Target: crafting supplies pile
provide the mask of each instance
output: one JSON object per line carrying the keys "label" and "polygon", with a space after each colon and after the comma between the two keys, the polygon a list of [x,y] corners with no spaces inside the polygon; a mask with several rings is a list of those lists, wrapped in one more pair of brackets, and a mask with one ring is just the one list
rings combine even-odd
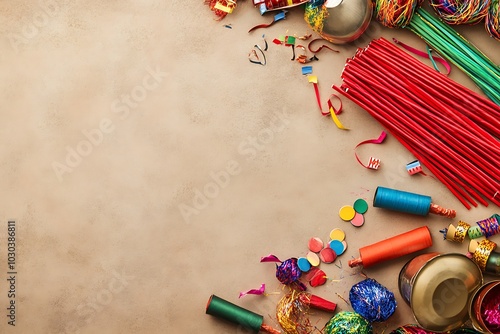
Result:
{"label": "crafting supplies pile", "polygon": [[[405,29],[421,37],[427,45],[427,52],[421,52],[396,40],[374,39],[347,60],[340,77],[341,83],[332,85],[333,94],[341,103],[337,110],[328,99],[329,111],[323,112],[316,76],[312,76],[312,66],[303,66],[302,71],[314,85],[321,115],[331,117],[339,129],[348,130],[337,117],[342,109],[341,97],[351,100],[375,119],[417,159],[406,165],[409,175],[424,174],[423,166],[438,180],[468,209],[479,205],[500,204],[500,67],[456,31],[453,26],[483,23],[494,44],[500,42],[500,13],[498,0],[428,0],[430,12],[423,8],[424,0],[283,0],[251,0],[261,15],[276,13],[272,22],[258,23],[248,30],[248,34],[283,22],[288,11],[303,11],[305,23],[319,36],[306,47],[295,42],[308,40],[311,36],[281,36],[273,40],[275,44],[291,47],[294,59],[303,64],[320,59],[315,54],[323,49],[338,52],[325,44],[314,51],[310,44],[322,40],[339,45],[351,42],[361,36],[373,20],[385,27]],[[264,323],[264,317],[214,295],[209,298],[206,313],[233,323],[251,332],[303,334],[358,334],[373,333],[373,324],[386,322],[396,311],[397,305],[393,292],[361,270],[429,248],[433,244],[429,226],[420,226],[408,232],[389,237],[359,249],[359,257],[349,260],[349,267],[354,268],[361,279],[350,288],[348,301],[336,293],[351,309],[338,311],[337,304],[308,291],[333,279],[318,265],[336,262],[347,246],[344,232],[337,227],[330,232],[330,242],[325,244],[318,236],[309,239],[307,256],[291,257],[283,261],[272,255],[262,257],[260,262],[275,262],[275,277],[283,287],[271,325]],[[399,291],[418,322],[383,331],[398,334],[450,333],[455,334],[480,333],[500,333],[500,279],[484,283],[483,275],[500,276],[500,253],[495,252],[497,244],[489,238],[500,233],[500,215],[494,214],[471,226],[462,219],[440,231],[446,240],[461,244],[468,235],[470,242],[467,252],[446,254],[431,252],[415,256],[404,265],[398,277]],[[378,186],[372,204],[376,208],[423,216],[430,213],[449,219],[456,218],[456,211],[431,203],[431,197]],[[361,199],[356,201],[362,220],[355,222],[356,207],[344,206],[339,213],[342,221],[350,221],[357,229],[362,227],[368,203]],[[237,9],[237,0],[204,1],[219,21]],[[476,93],[447,77],[451,68],[448,62],[466,74],[484,94]],[[249,57],[250,63],[265,66],[268,43],[264,38],[265,47],[255,45]],[[311,309],[326,313],[329,320],[319,326],[310,319]],[[247,295],[266,296],[265,283],[259,288],[240,293],[240,298]],[[344,19],[347,11],[352,24],[349,28],[336,26],[340,14]],[[443,285],[451,285],[456,298],[441,298]],[[368,165],[364,165],[356,155],[358,162],[366,168],[377,170],[381,161],[372,157]],[[434,69],[425,64],[404,50],[431,59]],[[381,144],[386,136],[385,130],[378,140],[367,140],[362,143]],[[448,68],[448,73],[440,73],[436,61]],[[296,58],[295,48],[304,51]],[[306,56],[308,50],[315,55],[310,58]],[[441,55],[437,59],[430,51]]]}

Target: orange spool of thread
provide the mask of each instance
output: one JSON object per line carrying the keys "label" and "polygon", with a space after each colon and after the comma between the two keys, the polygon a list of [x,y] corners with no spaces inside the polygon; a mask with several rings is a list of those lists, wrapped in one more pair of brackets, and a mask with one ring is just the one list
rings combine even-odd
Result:
{"label": "orange spool of thread", "polygon": [[432,246],[432,238],[428,226],[424,226],[404,233],[359,249],[360,257],[349,261],[349,266],[354,267],[362,265],[366,268],[367,267],[372,266],[381,262],[397,258]]}

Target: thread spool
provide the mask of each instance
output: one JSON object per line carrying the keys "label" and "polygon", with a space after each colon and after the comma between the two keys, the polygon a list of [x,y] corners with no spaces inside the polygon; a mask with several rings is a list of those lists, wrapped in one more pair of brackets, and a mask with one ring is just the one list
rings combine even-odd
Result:
{"label": "thread spool", "polygon": [[415,257],[404,265],[399,275],[398,283],[400,294],[410,307],[418,325],[427,331],[444,332],[455,330],[463,326],[468,319],[468,312],[470,300],[475,292],[483,283],[483,276],[481,270],[476,264],[463,254],[453,253],[442,254],[438,253],[427,253]]}
{"label": "thread spool", "polygon": [[454,218],[456,215],[456,211],[451,209],[446,209],[433,203],[431,197],[424,195],[378,186],[374,195],[373,206],[376,207],[407,213],[424,216],[430,213],[443,216],[449,218]]}
{"label": "thread spool", "polygon": [[350,267],[354,267],[362,265],[366,268],[367,267],[372,266],[381,262],[397,258],[432,246],[432,238],[428,226],[424,226],[401,234],[359,249],[360,257],[349,261],[348,263]]}
{"label": "thread spool", "polygon": [[273,328],[263,323],[263,316],[238,306],[215,295],[211,295],[206,306],[206,314],[214,316],[218,318],[224,319],[232,323],[239,325],[256,333],[260,332],[260,331],[272,334],[280,334],[280,331]]}

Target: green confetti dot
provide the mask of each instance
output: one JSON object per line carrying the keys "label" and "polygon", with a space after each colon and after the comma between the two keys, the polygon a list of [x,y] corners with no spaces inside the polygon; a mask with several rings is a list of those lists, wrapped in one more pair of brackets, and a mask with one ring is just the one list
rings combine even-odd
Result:
{"label": "green confetti dot", "polygon": [[360,198],[355,201],[353,206],[355,211],[358,213],[363,214],[368,210],[368,204],[365,200]]}

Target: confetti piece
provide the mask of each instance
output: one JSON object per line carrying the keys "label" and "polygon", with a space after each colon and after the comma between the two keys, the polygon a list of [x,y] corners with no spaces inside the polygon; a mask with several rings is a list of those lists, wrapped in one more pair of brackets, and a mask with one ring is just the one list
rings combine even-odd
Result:
{"label": "confetti piece", "polygon": [[320,41],[324,41],[324,39],[322,38],[316,38],[309,42],[308,47],[309,51],[313,53],[318,53],[323,49],[328,49],[334,52],[339,53],[339,51],[337,50],[335,50],[324,44],[320,47],[317,49],[313,50],[312,48],[312,44],[315,42]]}
{"label": "confetti piece", "polygon": [[270,255],[262,257],[261,258],[260,262],[282,262],[279,258],[274,255],[270,254]]}
{"label": "confetti piece", "polygon": [[353,205],[354,210],[358,213],[363,214],[368,210],[368,204],[365,200],[360,198],[355,201]]}
{"label": "confetti piece", "polygon": [[288,46],[295,45],[296,39],[294,36],[286,36],[285,41],[285,46]]}
{"label": "confetti piece", "polygon": [[236,5],[226,6],[218,1],[214,7],[214,9],[219,10],[226,13],[232,13]]}
{"label": "confetti piece", "polygon": [[361,227],[364,223],[364,218],[363,214],[357,212],[355,216],[351,221],[351,224],[356,227]]}
{"label": "confetti piece", "polygon": [[334,228],[330,233],[330,239],[332,240],[336,240],[343,241],[345,238],[345,232],[342,230],[338,228]]}
{"label": "confetti piece", "polygon": [[309,240],[308,245],[309,250],[316,253],[320,252],[324,245],[322,240],[321,239],[317,237],[314,237]]}
{"label": "confetti piece", "polygon": [[312,66],[303,66],[302,69],[302,75],[308,75],[312,73]]}
{"label": "confetti piece", "polygon": [[407,171],[409,175],[413,175],[419,173],[423,171],[420,163],[418,159],[407,164],[406,167]]}
{"label": "confetti piece", "polygon": [[376,170],[380,167],[381,163],[381,160],[373,157],[370,157],[367,167],[367,168],[371,169],[375,169]]}
{"label": "confetti piece", "polygon": [[[337,116],[338,115],[342,112],[342,102],[338,96],[334,94],[332,94],[329,99],[327,103],[328,103],[329,111],[331,117],[334,122],[339,129],[348,130],[341,122]],[[333,104],[332,103],[330,98],[335,97],[340,101],[340,105],[338,109],[334,108]]]}
{"label": "confetti piece", "polygon": [[329,246],[337,255],[338,256],[344,253],[346,247],[345,247],[344,243],[338,240],[332,240],[331,242],[330,240]]}
{"label": "confetti piece", "polygon": [[349,205],[344,205],[346,206],[341,207],[339,211],[339,215],[341,219],[348,222],[352,220],[354,217],[356,212],[355,211],[353,207]]}
{"label": "confetti piece", "polygon": [[248,33],[261,28],[267,28],[279,21],[280,21],[286,18],[286,13],[288,12],[284,10],[274,16],[274,18],[272,22],[268,24],[260,24],[255,26],[250,29],[249,29]]}
{"label": "confetti piece", "polygon": [[335,251],[328,247],[322,249],[319,255],[320,258],[322,262],[326,263],[330,263],[334,262],[337,256],[335,252]]}
{"label": "confetti piece", "polygon": [[239,297],[240,298],[248,294],[260,295],[264,294],[265,290],[265,284],[261,284],[261,287],[258,289],[252,289],[245,292],[240,292]]}
{"label": "confetti piece", "polygon": [[313,75],[308,75],[308,82],[311,83],[316,83],[317,85],[318,81],[317,76]]}
{"label": "confetti piece", "polygon": [[313,252],[309,252],[306,257],[307,259],[311,265],[311,266],[316,267],[320,264],[320,260],[317,254]]}
{"label": "confetti piece", "polygon": [[327,280],[327,276],[325,272],[322,270],[318,270],[309,282],[312,287],[316,287],[325,284]]}
{"label": "confetti piece", "polygon": [[309,261],[304,257],[300,257],[297,262],[299,269],[303,272],[307,272],[311,269],[311,265]]}
{"label": "confetti piece", "polygon": [[[371,157],[369,161],[368,165],[363,164],[359,158],[356,152],[355,151],[355,156],[358,162],[364,167],[370,169],[378,169],[380,166],[380,159],[378,159]],[[364,144],[379,144],[383,143],[387,135],[385,131],[382,131],[380,135],[377,139],[372,139],[363,141],[360,143],[356,145],[355,149]]]}
{"label": "confetti piece", "polygon": [[[263,66],[266,65],[267,62],[266,57],[263,50],[262,49],[259,45],[254,45],[254,47],[249,53],[248,58],[250,62],[254,64],[258,64]],[[255,49],[259,50],[262,56],[262,59],[260,59]],[[266,47],[267,49],[267,45],[266,43]]]}

